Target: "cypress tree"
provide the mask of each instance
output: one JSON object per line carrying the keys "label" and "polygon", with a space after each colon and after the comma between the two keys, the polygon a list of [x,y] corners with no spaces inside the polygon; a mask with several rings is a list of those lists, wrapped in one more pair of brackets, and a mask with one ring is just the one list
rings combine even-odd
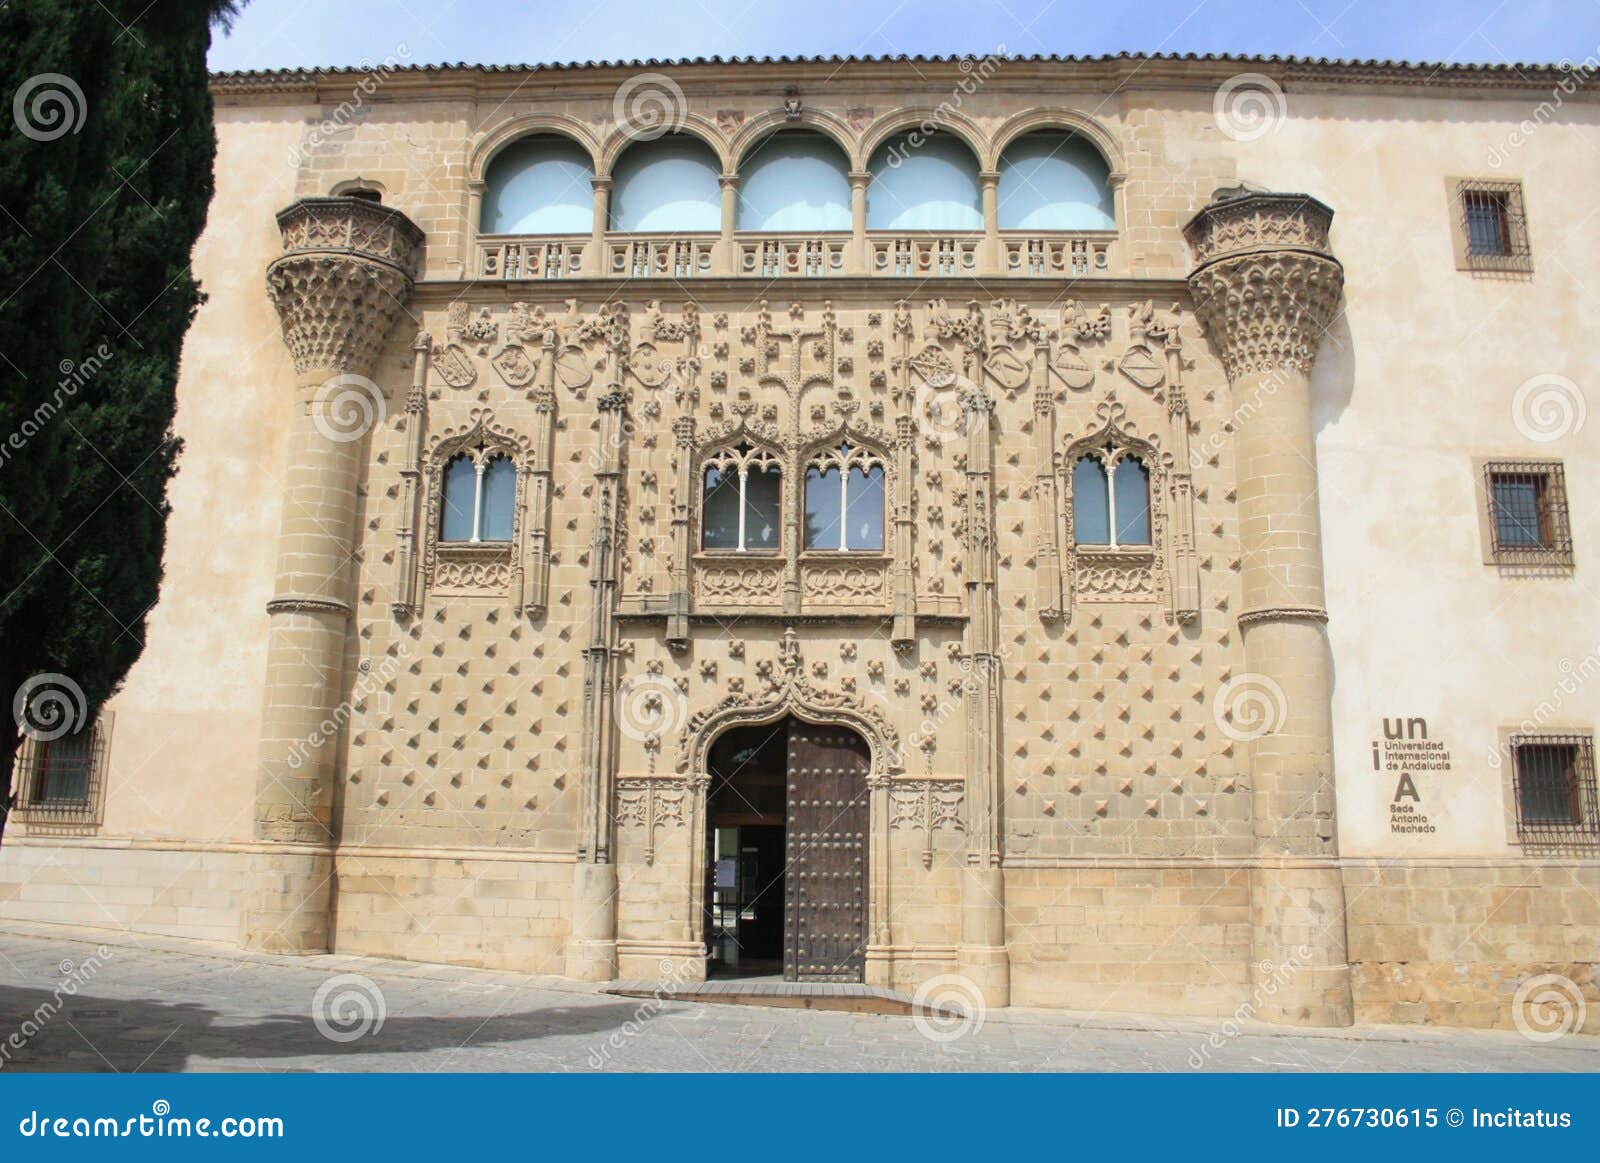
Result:
{"label": "cypress tree", "polygon": [[[11,714],[55,730],[57,712],[86,727],[144,648],[145,614],[157,598],[165,536],[166,488],[180,448],[171,431],[182,339],[203,296],[188,264],[211,198],[215,141],[205,59],[213,23],[231,18],[238,3],[123,0],[34,0],[0,7],[0,76],[4,81],[0,131],[0,691]],[[0,727],[0,831],[15,794],[10,785],[22,722]],[[32,708],[17,701],[26,688],[36,692]]]}

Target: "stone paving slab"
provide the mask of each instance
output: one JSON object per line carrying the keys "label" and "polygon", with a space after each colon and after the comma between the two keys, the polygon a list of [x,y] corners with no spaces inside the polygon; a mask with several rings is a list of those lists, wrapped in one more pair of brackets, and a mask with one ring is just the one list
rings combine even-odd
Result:
{"label": "stone paving slab", "polygon": [[929,1037],[912,1017],[616,997],[597,986],[548,977],[339,955],[298,958],[241,951],[227,946],[93,929],[7,922],[0,925],[0,1070],[47,1071],[1100,1071],[1205,1070],[1264,1071],[1600,1071],[1600,1038],[1574,1036],[1539,1045],[1513,1032],[1382,1026],[1310,1031],[1247,1024],[1228,1037],[1219,1021],[1013,1008],[989,1013],[948,1040]]}

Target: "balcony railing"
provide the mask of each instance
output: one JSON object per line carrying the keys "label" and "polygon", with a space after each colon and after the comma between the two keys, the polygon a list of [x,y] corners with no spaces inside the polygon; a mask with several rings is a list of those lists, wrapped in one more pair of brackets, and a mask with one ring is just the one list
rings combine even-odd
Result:
{"label": "balcony railing", "polygon": [[498,280],[564,279],[585,277],[682,279],[727,276],[771,279],[858,276],[916,278],[994,275],[1011,277],[1066,278],[1109,276],[1117,271],[1115,231],[1038,234],[1005,231],[992,241],[981,234],[869,233],[860,244],[847,232],[796,235],[737,233],[727,243],[718,235],[607,234],[598,245],[587,235],[481,237],[476,244],[475,277]]}
{"label": "balcony railing", "polygon": [[479,243],[478,275],[490,279],[553,279],[577,277],[583,273],[583,259],[589,240],[586,236],[558,236],[554,237],[532,237],[486,240]]}
{"label": "balcony railing", "polygon": [[1075,235],[1034,235],[1018,232],[1007,232],[1001,235],[1001,273],[1008,275],[1043,277],[1079,277],[1108,274],[1110,270],[1110,248],[1116,237],[1113,231]]}
{"label": "balcony railing", "polygon": [[851,236],[847,233],[810,235],[757,234],[736,236],[735,274],[766,278],[797,277],[817,277],[846,274],[848,270],[848,253]]}

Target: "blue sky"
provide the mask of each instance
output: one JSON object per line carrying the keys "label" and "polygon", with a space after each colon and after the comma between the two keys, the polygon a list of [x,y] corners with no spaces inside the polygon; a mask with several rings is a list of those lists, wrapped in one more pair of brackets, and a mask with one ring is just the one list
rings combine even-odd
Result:
{"label": "blue sky", "polygon": [[1333,57],[1494,62],[1580,60],[1600,54],[1600,0],[1425,0],[1391,4],[1375,0],[1164,0],[1139,4],[1122,0],[790,0],[573,0],[563,3],[498,0],[250,0],[230,35],[217,37],[209,59],[214,69],[361,64],[400,55],[410,62],[513,63],[715,55],[942,53],[1094,53],[1128,51],[1270,53]]}

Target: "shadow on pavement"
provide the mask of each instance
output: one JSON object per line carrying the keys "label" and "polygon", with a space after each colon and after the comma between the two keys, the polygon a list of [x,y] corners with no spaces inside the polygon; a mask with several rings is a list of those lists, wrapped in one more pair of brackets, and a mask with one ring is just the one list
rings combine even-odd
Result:
{"label": "shadow on pavement", "polygon": [[[51,991],[0,985],[0,1071],[181,1072],[195,1055],[225,1068],[228,1059],[240,1059],[266,1070],[261,1060],[394,1054],[534,1041],[547,1036],[579,1037],[604,1034],[639,1016],[637,1002],[554,1007],[488,1016],[422,1017],[387,1014],[379,1029],[347,1042],[330,1040],[321,1033],[310,1014],[270,1015],[241,1022],[195,1003],[99,997],[84,992],[59,998]],[[364,1064],[383,1070],[382,1062]]]}

